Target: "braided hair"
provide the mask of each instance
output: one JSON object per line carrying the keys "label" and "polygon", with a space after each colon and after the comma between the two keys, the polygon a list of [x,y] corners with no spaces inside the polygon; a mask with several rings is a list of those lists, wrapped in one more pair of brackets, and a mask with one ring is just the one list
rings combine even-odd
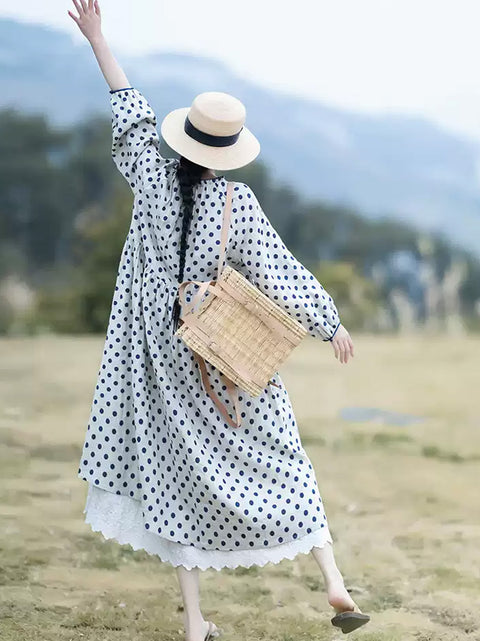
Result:
{"label": "braided hair", "polygon": [[[207,168],[197,164],[181,155],[180,161],[177,167],[177,176],[179,181],[182,200],[181,216],[183,216],[180,246],[179,252],[180,256],[179,263],[179,270],[177,278],[179,284],[183,282],[186,252],[187,246],[187,239],[193,214],[194,200],[194,187],[200,183],[201,177]],[[176,331],[180,314],[180,303],[177,295],[175,299],[173,311],[173,331]]]}

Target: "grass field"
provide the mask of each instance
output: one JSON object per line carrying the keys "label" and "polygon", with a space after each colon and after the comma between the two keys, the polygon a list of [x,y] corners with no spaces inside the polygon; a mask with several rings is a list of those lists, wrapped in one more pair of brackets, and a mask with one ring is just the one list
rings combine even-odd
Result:
{"label": "grass field", "polygon": [[[300,345],[280,372],[293,402],[304,446],[314,466],[334,541],[337,562],[358,606],[373,617],[368,625],[348,635],[367,641],[421,641],[480,640],[480,435],[479,340],[474,338],[398,338],[355,336],[355,358],[345,366],[336,361],[330,344],[309,339]],[[0,479],[1,518],[0,523],[0,638],[4,641],[183,641],[181,599],[174,568],[144,553],[105,539],[82,521],[87,484],[76,475],[102,349],[102,337],[0,340]],[[311,554],[300,554],[294,559],[257,568],[201,572],[202,612],[224,630],[224,640],[314,641],[347,638],[329,623],[333,613],[325,597],[320,571]],[[401,426],[375,419],[360,422],[341,418],[344,409],[373,407],[421,418]]]}

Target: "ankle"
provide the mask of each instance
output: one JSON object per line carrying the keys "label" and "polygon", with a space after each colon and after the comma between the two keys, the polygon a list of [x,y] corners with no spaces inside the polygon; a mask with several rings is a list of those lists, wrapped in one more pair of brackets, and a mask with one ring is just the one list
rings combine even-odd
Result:
{"label": "ankle", "polygon": [[188,631],[189,630],[195,629],[201,626],[204,621],[204,619],[201,612],[189,613],[184,612],[183,616],[185,629]]}
{"label": "ankle", "polygon": [[326,573],[324,576],[327,587],[333,585],[337,585],[339,584],[344,585],[344,580],[343,576],[338,568],[330,570],[327,575]]}

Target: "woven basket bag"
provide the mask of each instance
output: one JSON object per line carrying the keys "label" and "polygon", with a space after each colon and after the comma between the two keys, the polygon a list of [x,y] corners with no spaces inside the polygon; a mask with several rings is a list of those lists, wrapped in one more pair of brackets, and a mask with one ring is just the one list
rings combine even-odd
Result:
{"label": "woven basket bag", "polygon": [[[230,219],[233,183],[227,181],[227,192],[222,224],[220,253],[216,280],[202,281],[186,280],[179,285],[178,292],[181,311],[180,325],[174,335],[180,337],[192,351],[199,365],[205,390],[209,395],[229,425],[240,428],[241,423],[238,400],[238,387],[253,396],[258,396],[268,383],[280,387],[270,379],[292,351],[308,333],[301,323],[294,319],[255,286],[242,274],[228,265],[223,269]],[[208,379],[205,360],[218,369],[235,407],[236,421],[232,420],[224,403],[219,400]],[[198,291],[188,305],[185,299],[185,288],[190,284],[198,285]]]}

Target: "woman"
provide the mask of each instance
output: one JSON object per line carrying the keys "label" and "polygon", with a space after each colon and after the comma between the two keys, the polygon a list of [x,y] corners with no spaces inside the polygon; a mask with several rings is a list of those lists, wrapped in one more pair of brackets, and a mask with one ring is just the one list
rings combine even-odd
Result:
{"label": "woman", "polygon": [[[240,100],[218,91],[198,95],[190,108],[175,109],[162,121],[162,134],[171,147],[180,153],[180,161],[160,156],[155,113],[138,89],[132,87],[111,53],[101,31],[101,11],[97,0],[72,0],[79,15],[69,12],[91,45],[110,90],[113,125],[112,158],[134,193],[132,222],[122,252],[103,355],[78,474],[89,483],[85,521],[103,535],[154,555],[176,567],[183,599],[186,641],[203,641],[221,633],[214,623],[203,619],[199,604],[198,587],[199,569],[261,565],[311,551],[324,576],[329,602],[338,614],[331,622],[349,632],[367,621],[347,591],[333,555],[332,540],[312,465],[302,446],[290,400],[278,374],[273,378],[279,387],[266,389],[259,397],[238,396],[243,406],[242,429],[233,430],[226,424],[202,386],[200,373],[190,350],[174,333],[178,316],[177,288],[182,281],[214,279],[227,181],[209,168],[228,170],[247,165],[261,150],[256,137],[244,126],[245,110]],[[308,270],[293,257],[269,222],[251,189],[245,183],[235,183],[226,260],[308,328],[310,335],[331,342],[336,356],[344,364],[354,352],[349,332],[340,324],[334,301]],[[225,391],[214,370],[208,372],[215,392],[226,404]]]}

